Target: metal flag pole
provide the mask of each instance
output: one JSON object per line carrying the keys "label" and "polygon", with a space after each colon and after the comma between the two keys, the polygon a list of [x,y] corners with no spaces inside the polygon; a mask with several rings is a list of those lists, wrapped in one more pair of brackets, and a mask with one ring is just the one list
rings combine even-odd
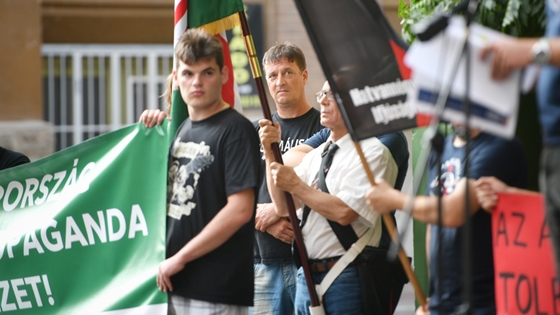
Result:
{"label": "metal flag pole", "polygon": [[[422,307],[426,307],[426,298],[421,288],[417,278],[412,268],[409,260],[403,248],[399,244],[398,251],[398,256],[407,276],[411,283],[413,287],[418,301]],[[377,185],[375,181],[374,176],[369,166],[365,157],[362,149],[358,141],[354,140],[354,144],[370,183],[373,187]],[[390,214],[387,213],[382,215],[382,218],[385,225],[394,243],[397,237],[396,228],[392,218]]]}
{"label": "metal flag pole", "polygon": [[[311,301],[311,307],[318,312],[311,313],[316,315],[325,314],[317,309],[322,309],[315,285],[313,282],[310,267],[309,269],[308,257],[301,231],[298,224],[298,221],[292,196],[289,192],[284,192],[284,196],[288,209],[289,217],[293,230],[295,239],[298,249]],[[262,74],[253,40],[251,35],[246,17],[245,12],[239,12],[242,32],[252,72],[256,85],[263,113],[265,119],[272,121],[272,115],[268,103],[264,86],[262,79]],[[283,164],[283,160],[280,151],[278,143],[273,143],[272,148],[274,155],[275,161]]]}

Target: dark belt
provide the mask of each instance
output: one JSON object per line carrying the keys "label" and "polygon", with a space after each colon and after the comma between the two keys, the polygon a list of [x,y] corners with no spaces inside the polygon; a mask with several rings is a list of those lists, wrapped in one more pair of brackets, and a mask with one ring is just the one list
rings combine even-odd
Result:
{"label": "dark belt", "polygon": [[[328,272],[335,264],[339,259],[341,257],[331,257],[333,258],[329,258],[317,260],[309,260],[310,271],[313,273],[321,273]],[[348,265],[354,265],[354,262],[352,262]]]}

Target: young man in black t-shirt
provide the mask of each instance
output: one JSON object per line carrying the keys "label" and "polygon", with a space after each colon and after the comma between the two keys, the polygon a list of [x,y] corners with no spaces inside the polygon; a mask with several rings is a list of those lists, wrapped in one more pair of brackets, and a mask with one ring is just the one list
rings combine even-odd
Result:
{"label": "young man in black t-shirt", "polygon": [[[169,152],[167,226],[167,259],[159,265],[157,284],[162,291],[169,292],[169,314],[248,314],[248,308],[253,302],[253,273],[252,258],[254,215],[259,177],[258,137],[251,123],[221,99],[222,85],[226,83],[229,69],[223,65],[222,45],[218,39],[202,31],[188,30],[180,39],[176,49],[177,69],[173,73],[189,112],[190,117],[180,126]],[[148,111],[143,113],[140,119],[147,127],[162,121],[165,114],[160,111]]]}

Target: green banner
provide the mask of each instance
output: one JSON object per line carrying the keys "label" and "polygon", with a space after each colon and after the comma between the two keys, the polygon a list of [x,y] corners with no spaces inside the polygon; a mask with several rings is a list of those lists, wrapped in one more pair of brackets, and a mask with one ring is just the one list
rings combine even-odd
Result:
{"label": "green banner", "polygon": [[244,8],[242,0],[191,0],[184,2],[189,4],[187,12],[188,16],[187,21],[188,24],[187,29],[196,28],[201,26],[227,17],[237,12],[242,12]]}
{"label": "green banner", "polygon": [[166,180],[168,143],[165,125],[149,129],[140,124],[136,124],[92,139],[32,163],[0,172],[0,313],[21,314],[166,314],[167,295],[157,290],[156,279],[158,264],[165,259]]}

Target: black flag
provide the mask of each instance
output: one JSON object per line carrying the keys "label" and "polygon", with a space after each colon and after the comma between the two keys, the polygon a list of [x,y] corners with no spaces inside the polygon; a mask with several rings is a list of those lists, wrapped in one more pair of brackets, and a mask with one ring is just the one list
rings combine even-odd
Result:
{"label": "black flag", "polygon": [[417,126],[415,108],[406,104],[406,95],[412,84],[410,80],[410,71],[403,63],[404,55],[408,47],[390,26],[376,0],[295,0],[296,4],[326,76],[339,104],[349,132],[355,141]]}

